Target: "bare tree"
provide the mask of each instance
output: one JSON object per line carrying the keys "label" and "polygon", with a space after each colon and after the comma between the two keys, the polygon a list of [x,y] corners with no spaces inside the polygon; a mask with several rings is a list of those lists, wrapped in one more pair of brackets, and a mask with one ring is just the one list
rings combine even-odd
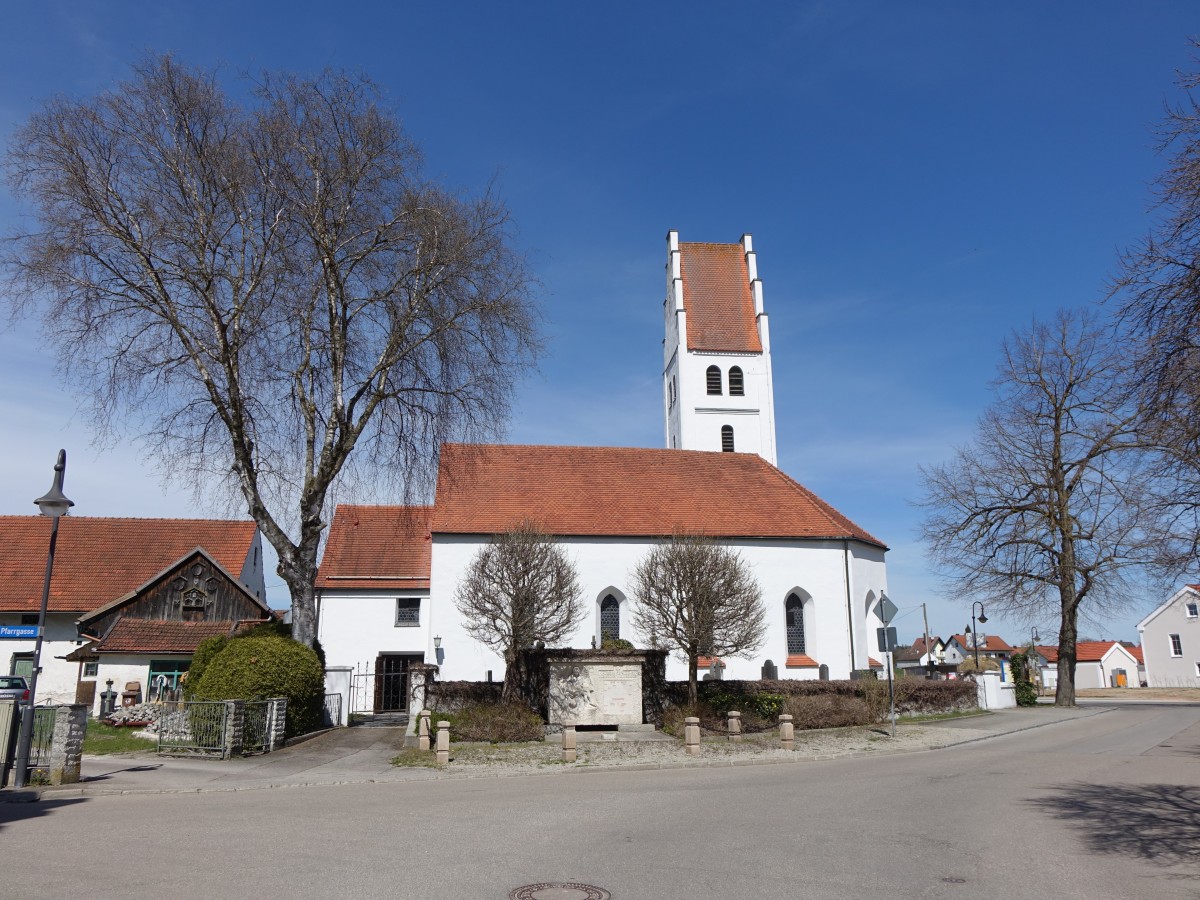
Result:
{"label": "bare tree", "polygon": [[702,655],[746,656],[759,648],[765,639],[765,615],[760,588],[740,554],[705,536],[678,534],[651,549],[635,568],[633,578],[634,609],[631,617],[636,627],[656,646],[661,643],[681,653],[688,661],[688,702],[693,706],[697,701],[697,658]]}
{"label": "bare tree", "polygon": [[553,644],[568,637],[586,614],[576,571],[562,546],[532,523],[527,522],[496,536],[475,555],[457,590],[455,605],[466,621],[469,634],[504,657],[506,669],[502,697],[506,700],[516,699],[520,680],[520,651],[533,647],[538,642]]}
{"label": "bare tree", "polygon": [[1093,313],[1060,312],[1052,323],[1037,323],[1005,342],[996,385],[996,399],[981,418],[973,442],[959,450],[951,463],[924,470],[926,518],[922,528],[931,556],[944,573],[948,588],[964,599],[986,601],[989,606],[1025,619],[1052,611],[1060,618],[1057,705],[1073,706],[1078,621],[1081,610],[1116,608],[1135,595],[1128,580],[1154,559],[1158,504],[1152,458],[1137,428],[1139,416],[1118,349]]}
{"label": "bare tree", "polygon": [[47,335],[100,426],[134,427],[169,476],[191,480],[199,494],[220,485],[237,494],[279,555],[278,573],[291,591],[294,637],[311,645],[315,631],[313,584],[330,493],[356,480],[386,479],[409,495],[427,490],[440,441],[495,436],[508,411],[515,376],[535,358],[537,342],[528,273],[511,245],[505,208],[492,196],[462,200],[420,176],[420,155],[370,81],[331,71],[313,79],[265,75],[242,104],[223,92],[214,73],[189,69],[167,56],[142,61],[126,84],[89,100],[53,99],[17,132],[7,160],[10,182],[34,207],[38,227],[15,236],[7,261],[13,297],[29,294],[44,314]]}
{"label": "bare tree", "polygon": [[[1139,373],[1139,401],[1144,413],[1142,428],[1163,446],[1162,474],[1174,481],[1163,546],[1164,562],[1179,570],[1200,559],[1200,102],[1195,94],[1200,87],[1200,72],[1180,72],[1177,81],[1185,97],[1179,104],[1169,107],[1159,131],[1159,150],[1168,156],[1167,166],[1156,182],[1158,222],[1146,238],[1123,255],[1110,295],[1119,305],[1119,316],[1134,338],[1129,347]],[[1200,39],[1193,39],[1193,46],[1200,48]]]}

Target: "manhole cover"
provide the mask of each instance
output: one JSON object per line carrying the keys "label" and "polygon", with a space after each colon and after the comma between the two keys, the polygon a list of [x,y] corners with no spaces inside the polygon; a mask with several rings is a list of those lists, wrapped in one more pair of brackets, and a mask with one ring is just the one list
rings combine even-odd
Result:
{"label": "manhole cover", "polygon": [[538,883],[517,888],[511,891],[508,896],[509,900],[611,900],[609,892],[596,886],[579,883]]}

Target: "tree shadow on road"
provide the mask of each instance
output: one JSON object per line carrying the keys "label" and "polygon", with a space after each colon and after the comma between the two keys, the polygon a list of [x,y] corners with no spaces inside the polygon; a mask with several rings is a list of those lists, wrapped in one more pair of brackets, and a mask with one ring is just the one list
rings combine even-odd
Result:
{"label": "tree shadow on road", "polygon": [[44,816],[65,808],[85,803],[87,798],[37,799],[37,791],[11,791],[6,798],[7,802],[0,802],[0,832],[17,821]]}
{"label": "tree shadow on road", "polygon": [[1054,794],[1025,801],[1046,814],[1066,822],[1079,833],[1088,849],[1094,853],[1129,856],[1168,865],[1200,863],[1200,788],[1169,784],[1127,785],[1102,785],[1074,783],[1053,788]]}

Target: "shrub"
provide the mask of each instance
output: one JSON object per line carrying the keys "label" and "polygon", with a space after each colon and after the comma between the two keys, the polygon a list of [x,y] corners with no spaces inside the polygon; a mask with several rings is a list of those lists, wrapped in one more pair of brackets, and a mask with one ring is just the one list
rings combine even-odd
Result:
{"label": "shrub", "polygon": [[433,710],[431,718],[431,734],[436,735],[437,721],[442,720],[449,721],[451,740],[459,742],[481,742],[500,743],[538,741],[544,740],[545,730],[541,717],[520,703],[486,703],[465,706],[454,711]]}
{"label": "shrub", "polygon": [[634,646],[629,640],[607,637],[602,639],[600,650],[603,652],[616,652],[631,651],[636,650]]}
{"label": "shrub", "polygon": [[324,683],[323,674],[316,652],[304,645],[276,635],[234,637],[209,660],[193,689],[196,700],[261,700],[276,697],[287,697],[286,733],[288,737],[316,730],[322,722]]}
{"label": "shrub", "polygon": [[842,695],[827,694],[823,695],[801,696],[787,698],[783,708],[785,712],[792,715],[795,728],[804,729],[836,728],[871,724],[875,721],[868,705],[863,699]]}
{"label": "shrub", "polygon": [[213,658],[225,647],[229,640],[226,636],[215,635],[204,639],[198,645],[193,655],[189,668],[182,681],[182,691],[184,700],[191,701],[196,699],[196,689],[206,669]]}

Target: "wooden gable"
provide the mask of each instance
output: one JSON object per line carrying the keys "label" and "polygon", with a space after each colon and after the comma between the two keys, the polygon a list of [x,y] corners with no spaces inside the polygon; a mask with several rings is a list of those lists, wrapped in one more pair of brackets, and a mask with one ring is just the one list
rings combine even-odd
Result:
{"label": "wooden gable", "polygon": [[95,635],[105,634],[118,619],[130,619],[184,622],[232,622],[264,619],[270,615],[269,607],[253,596],[203,550],[197,549],[138,589],[111,603],[94,610],[79,620],[81,631]]}

